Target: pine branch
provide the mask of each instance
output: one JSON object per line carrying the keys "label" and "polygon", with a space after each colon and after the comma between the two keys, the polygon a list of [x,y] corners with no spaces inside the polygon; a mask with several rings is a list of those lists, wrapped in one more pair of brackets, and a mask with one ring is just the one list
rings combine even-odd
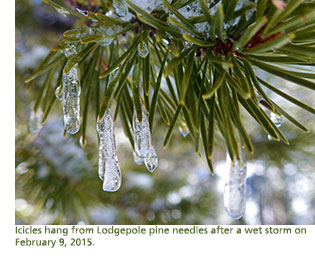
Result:
{"label": "pine branch", "polygon": [[[240,159],[239,154],[242,143],[252,153],[252,144],[242,122],[240,107],[244,108],[270,136],[277,140],[288,142],[281,130],[274,124],[265,110],[284,116],[304,131],[309,130],[272,100],[263,90],[262,86],[266,86],[279,95],[313,114],[315,109],[262,80],[254,67],[295,84],[314,90],[315,40],[314,30],[315,16],[315,1],[287,1],[286,5],[273,5],[273,1],[258,0],[248,5],[242,5],[242,1],[172,1],[163,1],[152,9],[137,6],[131,0],[119,1],[128,7],[128,12],[120,17],[111,1],[100,1],[99,6],[85,7],[90,10],[73,10],[73,3],[69,6],[47,0],[43,2],[53,7],[62,15],[74,16],[80,19],[80,27],[66,31],[63,38],[25,81],[30,89],[34,80],[46,75],[46,81],[36,103],[36,108],[46,106],[45,118],[46,120],[54,101],[44,97],[47,91],[52,91],[52,84],[56,89],[62,77],[53,82],[54,74],[62,71],[66,74],[76,67],[87,73],[79,79],[86,93],[81,99],[85,104],[82,124],[84,137],[87,124],[87,116],[92,107],[102,118],[109,107],[116,107],[115,117],[120,116],[127,136],[133,145],[132,132],[133,107],[135,107],[138,120],[142,121],[142,103],[148,114],[151,131],[158,111],[168,127],[164,142],[164,148],[170,142],[175,126],[185,121],[192,136],[196,151],[199,152],[199,145],[202,140],[209,168],[213,172],[211,161],[213,151],[215,126],[222,133],[232,160]],[[79,52],[70,57],[65,57],[65,51],[73,44]],[[307,72],[292,71],[292,66],[304,66]],[[118,68],[118,76],[111,80],[110,75]],[[194,14],[186,10],[196,9]],[[95,88],[90,85],[100,85]],[[99,103],[103,104],[99,110]]]}

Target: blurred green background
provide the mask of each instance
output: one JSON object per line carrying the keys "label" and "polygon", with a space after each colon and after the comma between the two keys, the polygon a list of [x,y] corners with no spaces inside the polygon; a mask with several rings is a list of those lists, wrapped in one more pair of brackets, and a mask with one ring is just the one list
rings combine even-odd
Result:
{"label": "blurred green background", "polygon": [[[244,113],[245,123],[253,141],[255,152],[252,156],[247,155],[248,165],[247,196],[247,211],[242,219],[235,221],[225,213],[223,203],[224,180],[228,177],[228,169],[225,165],[225,149],[222,138],[218,135],[215,139],[217,145],[214,155],[215,176],[211,176],[205,160],[196,154],[188,136],[183,138],[177,129],[168,148],[163,150],[162,144],[167,128],[157,116],[159,129],[156,129],[152,140],[160,159],[159,168],[152,174],[148,173],[143,165],[136,165],[133,161],[132,150],[120,124],[119,119],[115,124],[115,130],[118,156],[123,176],[121,189],[114,193],[107,193],[102,190],[102,183],[97,174],[98,147],[95,118],[91,120],[87,128],[87,145],[83,150],[79,143],[79,135],[63,137],[63,121],[61,104],[56,102],[48,119],[39,134],[35,135],[29,132],[28,120],[31,110],[31,104],[41,89],[41,79],[35,83],[29,93],[25,92],[24,80],[32,71],[50,49],[62,36],[63,31],[73,26],[75,22],[74,18],[61,16],[52,8],[33,0],[16,0],[16,179],[16,224],[315,224],[315,150],[314,141],[315,124],[311,114],[291,104],[267,90],[271,97],[310,129],[312,133],[304,133],[287,121],[282,125],[282,130],[290,141],[290,146],[267,139],[267,136],[254,120]],[[291,83],[261,74],[273,84],[314,107],[315,103],[314,94]]]}

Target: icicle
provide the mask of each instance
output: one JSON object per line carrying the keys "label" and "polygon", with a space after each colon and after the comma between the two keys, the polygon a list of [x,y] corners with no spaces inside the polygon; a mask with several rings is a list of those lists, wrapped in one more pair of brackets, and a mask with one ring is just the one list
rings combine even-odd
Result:
{"label": "icicle", "polygon": [[127,4],[125,0],[113,0],[113,5],[115,12],[117,16],[122,17],[126,16],[128,12],[128,8]]}
{"label": "icicle", "polygon": [[63,73],[63,102],[64,124],[67,133],[71,134],[75,134],[79,131],[80,127],[80,96],[81,88],[80,83],[78,77],[77,70],[76,66],[70,70],[68,74]]}
{"label": "icicle", "polygon": [[137,165],[141,165],[144,161],[142,157],[141,159],[134,151],[133,153],[133,157],[134,161]]}
{"label": "icicle", "polygon": [[227,153],[227,163],[230,164],[230,173],[229,178],[225,184],[224,193],[224,203],[225,209],[228,215],[235,219],[239,219],[244,215],[246,207],[246,170],[247,172],[246,162],[243,156],[242,149],[241,152],[241,161],[235,160],[233,163]]}
{"label": "icicle", "polygon": [[63,94],[62,85],[60,85],[56,88],[55,93],[55,95],[58,100],[62,100],[63,98]]}
{"label": "icicle", "polygon": [[100,179],[103,180],[103,190],[106,191],[112,192],[116,191],[120,188],[121,184],[121,173],[116,152],[116,146],[113,121],[110,115],[110,110],[107,110],[102,120],[97,119],[97,129],[99,136],[100,140],[99,149],[99,166],[98,171]]}
{"label": "icicle", "polygon": [[189,130],[185,122],[183,121],[182,121],[179,126],[179,130],[181,135],[184,137],[185,137],[189,134]]}
{"label": "icicle", "polygon": [[[280,115],[274,114],[276,113],[271,112],[270,114],[270,118],[273,123],[274,123],[276,127],[280,128],[282,126],[283,122],[283,117]],[[267,137],[270,142],[272,139],[272,138],[269,134]]]}
{"label": "icicle", "polygon": [[86,17],[89,15],[89,11],[88,10],[84,10],[77,8],[76,7],[76,11],[82,15]]}
{"label": "icicle", "polygon": [[147,116],[147,113],[144,107],[142,105],[142,122],[140,123],[137,117],[136,110],[134,107],[133,118],[134,140],[134,149],[135,153],[139,158],[143,159],[146,167],[148,171],[153,172],[158,166],[158,157],[154,148],[151,143],[151,136],[149,124]]}
{"label": "icicle", "polygon": [[138,52],[139,56],[143,58],[147,57],[147,56],[149,53],[148,45],[144,42],[140,43],[138,45]]}
{"label": "icicle", "polygon": [[43,113],[41,108],[38,108],[36,114],[34,110],[32,110],[32,111],[29,118],[29,128],[30,132],[31,132],[35,134],[39,132],[40,131],[42,127],[42,123],[41,122],[43,117]]}

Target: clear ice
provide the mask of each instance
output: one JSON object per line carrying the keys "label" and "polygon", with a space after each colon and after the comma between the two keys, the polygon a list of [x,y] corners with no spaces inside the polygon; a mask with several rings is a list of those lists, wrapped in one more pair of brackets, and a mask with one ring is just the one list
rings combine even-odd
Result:
{"label": "clear ice", "polygon": [[63,106],[64,122],[65,130],[70,134],[75,134],[79,131],[80,127],[80,96],[81,88],[76,66],[67,73],[67,75],[64,71],[63,76],[63,92],[62,96],[63,102]]}
{"label": "clear ice", "polygon": [[162,0],[131,0],[132,4],[133,3],[145,11],[150,13],[155,9],[161,7],[163,5],[164,5]]}
{"label": "clear ice", "polygon": [[128,12],[128,8],[127,4],[125,0],[113,0],[113,5],[115,12],[117,16],[122,17],[126,16]]}
{"label": "clear ice", "polygon": [[158,166],[158,157],[154,148],[151,143],[151,135],[149,123],[147,116],[147,113],[144,107],[142,105],[142,123],[138,120],[135,108],[134,107],[133,118],[134,141],[134,151],[137,157],[143,160],[148,171],[152,173]]}
{"label": "clear ice", "polygon": [[43,113],[41,108],[38,108],[36,114],[34,110],[32,110],[29,119],[29,128],[30,132],[34,133],[34,134],[38,133],[41,129],[42,127],[42,123]]}
{"label": "clear ice", "polygon": [[110,115],[110,110],[107,110],[102,120],[101,121],[97,120],[97,130],[99,137],[100,141],[99,146],[99,154],[98,173],[101,180],[103,180],[103,191],[115,192],[120,188],[121,184],[121,173],[116,152],[116,144],[114,130],[114,126],[113,121]]}
{"label": "clear ice", "polygon": [[69,11],[65,10],[66,9],[56,8],[56,11],[61,15],[65,17],[68,17],[66,16],[70,14]]}
{"label": "clear ice", "polygon": [[138,165],[144,164],[142,163],[144,162],[143,158],[141,158],[134,152],[133,152],[133,156],[134,162]]}
{"label": "clear ice", "polygon": [[153,173],[158,166],[158,157],[154,148],[152,146],[149,150],[147,155],[144,161],[146,167],[149,172]]}
{"label": "clear ice", "polygon": [[108,27],[106,28],[101,26],[99,27],[98,27],[96,31],[104,36],[104,38],[103,39],[96,42],[98,44],[101,46],[105,47],[110,45],[113,39],[113,35],[121,29],[118,27]]}
{"label": "clear ice", "polygon": [[138,53],[140,57],[144,58],[148,56],[149,52],[148,45],[144,42],[140,44],[139,42],[138,47]]}
{"label": "clear ice", "polygon": [[105,47],[110,45],[112,41],[112,38],[104,37],[105,38],[96,42],[96,43],[101,46]]}
{"label": "clear ice", "polygon": [[246,173],[247,169],[246,162],[243,156],[243,153],[241,153],[241,161],[235,160],[233,163],[227,153],[227,162],[230,166],[230,174],[225,184],[224,191],[224,206],[226,211],[228,215],[234,219],[240,219],[244,215],[246,208]]}
{"label": "clear ice", "polygon": [[76,48],[77,47],[73,44],[70,43],[66,45],[66,47],[63,52],[64,54],[67,58],[71,57],[76,54],[77,54]]}

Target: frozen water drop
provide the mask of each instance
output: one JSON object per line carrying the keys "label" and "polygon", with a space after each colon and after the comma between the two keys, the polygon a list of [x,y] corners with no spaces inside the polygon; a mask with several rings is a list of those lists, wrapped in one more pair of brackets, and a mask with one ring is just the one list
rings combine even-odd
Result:
{"label": "frozen water drop", "polygon": [[[273,123],[274,123],[277,128],[280,128],[282,126],[283,122],[283,117],[280,115],[274,114],[276,113],[271,112],[270,114],[270,118]],[[270,142],[272,139],[272,138],[269,134],[267,137]]]}
{"label": "frozen water drop", "polygon": [[142,157],[141,159],[134,151],[133,153],[133,157],[134,161],[137,165],[141,165],[143,162],[144,161]]}
{"label": "frozen water drop", "polygon": [[65,130],[70,134],[75,134],[79,131],[80,127],[80,96],[81,88],[77,72],[77,67],[73,67],[67,74],[63,72],[63,104],[64,122]]}
{"label": "frozen water drop", "polygon": [[96,42],[98,45],[105,47],[110,45],[112,41],[112,38],[108,37],[103,37],[105,38],[101,40]]}
{"label": "frozen water drop", "polygon": [[152,147],[151,147],[145,159],[144,160],[145,165],[148,171],[152,173],[158,166],[158,157],[154,148]]}
{"label": "frozen water drop", "polygon": [[274,123],[276,127],[280,128],[282,126],[283,122],[283,117],[280,115],[274,114],[276,113],[271,112],[270,114],[270,118],[273,123]]}
{"label": "frozen water drop", "polygon": [[119,68],[118,67],[116,68],[111,72],[109,76],[108,83],[109,83],[114,80],[117,76],[119,72]]}
{"label": "frozen water drop", "polygon": [[84,10],[77,8],[76,7],[77,12],[86,17],[89,15],[89,11],[88,10]]}
{"label": "frozen water drop", "polygon": [[62,100],[63,98],[62,93],[63,95],[62,86],[63,85],[59,85],[56,89],[55,91],[55,95],[58,100]]}
{"label": "frozen water drop", "polygon": [[64,9],[58,8],[56,8],[56,11],[61,15],[64,17],[68,17],[66,16],[70,14],[70,12]]}
{"label": "frozen water drop", "polygon": [[30,132],[34,133],[34,134],[38,133],[41,129],[42,127],[42,123],[43,113],[41,108],[38,108],[36,113],[34,110],[33,110],[30,115],[29,120],[29,128]]}
{"label": "frozen water drop", "polygon": [[122,17],[126,16],[128,12],[128,8],[127,4],[125,0],[113,0],[113,5],[115,12],[117,16]]}
{"label": "frozen water drop", "polygon": [[139,56],[143,58],[147,57],[148,53],[149,55],[149,50],[147,45],[144,41],[143,43],[139,43],[138,46],[138,52]]}
{"label": "frozen water drop", "polygon": [[244,215],[246,208],[246,162],[241,152],[241,161],[236,160],[233,162],[231,162],[230,158],[227,154],[227,163],[230,163],[230,173],[229,177],[226,182],[224,190],[224,203],[225,209],[228,215],[234,219],[239,219]]}
{"label": "frozen water drop", "polygon": [[189,130],[185,122],[181,122],[179,128],[180,134],[184,137],[185,137],[189,134]]}

